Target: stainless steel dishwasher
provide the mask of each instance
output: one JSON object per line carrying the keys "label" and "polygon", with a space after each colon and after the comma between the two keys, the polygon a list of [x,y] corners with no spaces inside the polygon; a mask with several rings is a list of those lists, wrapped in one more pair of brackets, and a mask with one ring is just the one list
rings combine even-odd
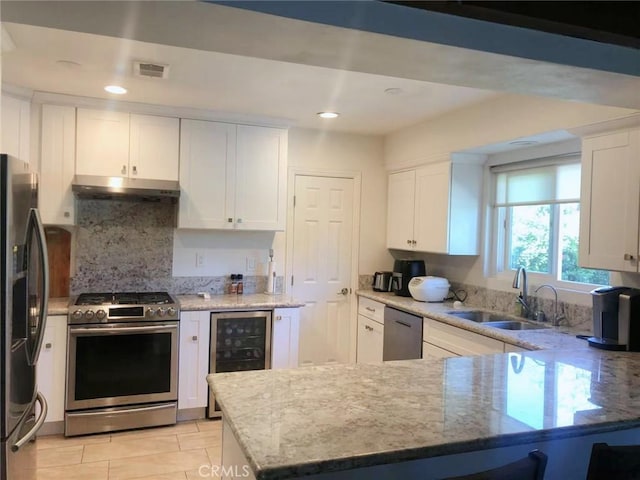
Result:
{"label": "stainless steel dishwasher", "polygon": [[384,311],[383,359],[384,361],[393,360],[418,359],[422,357],[422,333],[423,321],[422,317],[410,314],[387,306]]}

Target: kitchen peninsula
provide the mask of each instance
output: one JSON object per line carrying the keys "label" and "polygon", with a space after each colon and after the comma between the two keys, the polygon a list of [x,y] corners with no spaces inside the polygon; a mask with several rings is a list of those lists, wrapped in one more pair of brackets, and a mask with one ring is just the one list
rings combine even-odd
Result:
{"label": "kitchen peninsula", "polygon": [[536,447],[549,455],[546,479],[584,478],[592,443],[599,441],[622,444],[638,443],[640,436],[640,354],[618,353],[583,348],[575,350],[525,352],[469,357],[401,361],[378,364],[334,365],[275,371],[263,371],[208,375],[208,381],[223,410],[223,466],[240,469],[247,464],[257,479],[316,478],[348,479],[357,478],[441,478],[494,467],[521,457]]}

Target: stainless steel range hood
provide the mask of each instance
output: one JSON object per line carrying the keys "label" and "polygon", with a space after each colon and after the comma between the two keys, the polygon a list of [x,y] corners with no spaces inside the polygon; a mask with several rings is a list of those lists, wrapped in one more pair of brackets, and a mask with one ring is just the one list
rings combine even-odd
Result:
{"label": "stainless steel range hood", "polygon": [[125,198],[139,200],[156,201],[167,200],[175,203],[179,197],[180,193],[179,183],[177,181],[155,180],[131,178],[82,175],[76,175],[73,180],[72,185],[72,191],[80,198],[109,199],[107,198],[121,199]]}

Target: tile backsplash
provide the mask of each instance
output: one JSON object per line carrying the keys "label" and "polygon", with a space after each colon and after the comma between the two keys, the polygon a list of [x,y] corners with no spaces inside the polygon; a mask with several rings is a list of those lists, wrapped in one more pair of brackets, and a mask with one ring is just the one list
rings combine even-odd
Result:
{"label": "tile backsplash", "polygon": [[[230,281],[228,276],[172,277],[173,233],[177,217],[176,206],[172,204],[123,200],[95,200],[83,199],[77,201],[77,227],[75,235],[75,272],[71,280],[70,293],[76,295],[84,292],[139,291],[168,291],[175,294],[192,294],[203,291],[213,294],[228,293]],[[245,293],[263,292],[266,287],[266,276],[245,276],[243,280]],[[277,277],[276,292],[282,292],[283,277]]]}

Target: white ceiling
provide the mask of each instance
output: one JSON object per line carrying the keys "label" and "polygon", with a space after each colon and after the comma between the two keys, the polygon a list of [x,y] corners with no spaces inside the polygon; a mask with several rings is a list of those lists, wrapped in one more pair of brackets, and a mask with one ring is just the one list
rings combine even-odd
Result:
{"label": "white ceiling", "polygon": [[[602,63],[618,65],[621,56],[632,64],[638,56],[635,51],[564,37],[452,17],[380,2],[258,2],[221,4],[192,0],[62,1],[2,0],[2,19],[11,43],[2,35],[2,81],[33,90],[111,99],[102,89],[106,83],[122,82],[129,90],[123,101],[207,109],[203,117],[221,120],[268,122],[368,134],[384,134],[477,102],[489,101],[500,93],[537,96],[640,110],[640,77],[602,67]],[[171,64],[168,81],[135,78],[130,74],[133,59]],[[544,132],[530,139],[542,144],[572,137],[576,132]],[[298,12],[303,16],[260,13],[237,5]],[[314,113],[331,109],[341,112],[339,120],[319,120]],[[506,142],[484,148],[485,154],[519,147]],[[383,93],[389,87],[403,90],[398,96]],[[58,59],[79,63],[75,68],[58,64]],[[565,59],[582,59],[577,64]],[[13,42],[15,49],[4,48]]]}
{"label": "white ceiling", "polygon": [[[320,128],[365,134],[385,134],[436,116],[496,96],[496,92],[465,87],[459,87],[414,80],[208,51],[142,42],[128,39],[11,23],[2,23],[15,47],[9,51],[2,51],[2,82],[32,90],[101,98],[116,98],[132,102],[196,108],[260,117],[273,117],[301,127]],[[134,59],[171,65],[168,80],[133,77],[132,67]],[[109,95],[102,89],[106,84],[124,85],[130,91],[124,96]],[[336,120],[320,120],[315,113],[326,110],[338,111],[342,115]],[[401,89],[401,93],[393,94],[384,93],[388,88]],[[75,62],[76,66],[58,61]]]}

